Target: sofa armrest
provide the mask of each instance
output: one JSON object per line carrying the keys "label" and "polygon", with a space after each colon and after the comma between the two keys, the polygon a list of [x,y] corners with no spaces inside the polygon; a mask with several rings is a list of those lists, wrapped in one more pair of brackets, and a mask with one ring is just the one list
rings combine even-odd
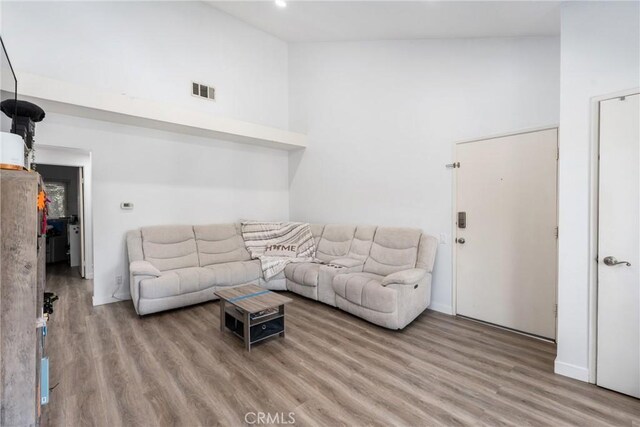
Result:
{"label": "sofa armrest", "polygon": [[386,286],[391,284],[412,285],[417,283],[424,278],[427,273],[425,269],[414,268],[393,273],[384,277],[382,282],[382,286]]}
{"label": "sofa armrest", "polygon": [[141,275],[158,277],[162,275],[161,271],[159,270],[148,261],[143,261],[137,260],[139,261],[133,261],[130,265],[130,273],[134,276]]}
{"label": "sofa armrest", "polygon": [[341,259],[336,259],[329,262],[328,265],[332,265],[349,268],[356,267],[364,264],[364,262],[365,261],[352,258],[339,258]]}

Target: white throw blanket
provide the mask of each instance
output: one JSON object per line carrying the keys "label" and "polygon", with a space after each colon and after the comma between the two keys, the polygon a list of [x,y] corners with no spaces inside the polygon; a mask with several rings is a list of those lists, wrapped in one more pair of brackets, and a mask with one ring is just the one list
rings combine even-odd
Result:
{"label": "white throw blanket", "polygon": [[284,222],[269,222],[250,221],[242,223],[242,234],[246,247],[250,254],[252,259],[260,259],[264,277],[267,281],[285,269],[286,265],[293,262],[314,262],[316,249],[315,242],[308,223]]}

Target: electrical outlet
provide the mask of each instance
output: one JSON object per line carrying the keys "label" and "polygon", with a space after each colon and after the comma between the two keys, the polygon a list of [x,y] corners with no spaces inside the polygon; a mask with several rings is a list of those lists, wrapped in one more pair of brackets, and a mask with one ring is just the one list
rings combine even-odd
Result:
{"label": "electrical outlet", "polygon": [[123,276],[116,276],[116,284],[121,285],[123,282]]}

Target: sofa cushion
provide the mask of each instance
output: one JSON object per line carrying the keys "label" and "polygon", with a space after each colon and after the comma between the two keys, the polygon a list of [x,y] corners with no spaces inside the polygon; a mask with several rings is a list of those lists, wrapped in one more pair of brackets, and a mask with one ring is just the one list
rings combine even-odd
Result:
{"label": "sofa cushion", "polygon": [[423,279],[427,273],[427,271],[423,269],[414,268],[414,269],[403,270],[391,274],[383,278],[382,285],[385,286],[394,284],[401,285],[415,285]]}
{"label": "sofa cushion", "polygon": [[199,291],[208,288],[212,286],[210,273],[207,269],[199,267],[191,267],[189,268],[180,269],[164,272],[160,277],[142,280],[140,283],[140,297],[149,299],[169,297]]}
{"label": "sofa cushion", "polygon": [[283,291],[287,290],[287,283],[284,271],[282,271],[268,280],[265,280],[262,274],[258,282],[258,285],[268,290]]}
{"label": "sofa cushion", "polygon": [[243,261],[217,264],[209,265],[204,268],[210,272],[209,279],[214,286],[233,286],[258,281],[262,274],[261,265],[259,260],[251,260],[249,261]]}
{"label": "sofa cushion", "polygon": [[326,265],[335,267],[336,266],[348,268],[354,268],[352,267],[362,266],[364,263],[364,261],[360,259],[348,258],[336,258]]}
{"label": "sofa cushion", "polygon": [[311,231],[314,238],[314,241],[317,247],[318,244],[325,226],[324,224],[317,224],[311,223],[310,226]]}
{"label": "sofa cushion", "polygon": [[199,291],[213,287],[234,286],[258,281],[261,275],[260,261],[256,260],[216,264],[205,267],[193,267],[162,272],[160,277],[142,280],[140,284],[140,297],[150,299],[174,296]]}
{"label": "sofa cushion", "polygon": [[191,267],[198,267],[198,258],[196,244],[192,226],[156,226],[154,227],[146,227],[141,229],[142,245],[145,260],[149,262],[161,271],[172,270]]}
{"label": "sofa cushion", "polygon": [[418,253],[418,249],[422,233],[419,229],[405,228],[378,227],[374,237],[373,243],[368,257],[365,263],[363,271],[380,275],[385,276],[398,271],[415,268]]}
{"label": "sofa cushion", "polygon": [[285,268],[284,272],[286,278],[300,285],[314,287],[318,286],[318,281],[319,271],[322,264],[312,263],[290,263]]}
{"label": "sofa cushion", "polygon": [[435,237],[423,234],[420,240],[420,246],[418,251],[418,255],[416,264],[416,268],[426,269],[425,270],[430,273],[433,271],[438,244],[438,241]]}
{"label": "sofa cushion", "polygon": [[348,225],[341,225],[329,224],[324,227],[322,235],[317,246],[316,257],[317,258],[323,261],[330,261],[333,259],[346,257],[348,255],[356,229],[356,226]]}
{"label": "sofa cushion", "polygon": [[307,286],[293,281],[289,279],[286,279],[286,289],[289,291],[305,297],[314,300],[318,300],[318,294],[319,288],[315,286]]}
{"label": "sofa cushion", "polygon": [[350,258],[359,259],[363,261],[369,256],[370,251],[377,227],[375,226],[359,225],[356,229],[352,243],[348,255]]}
{"label": "sofa cushion", "polygon": [[250,260],[250,256],[246,248],[242,238],[239,225],[235,224],[216,224],[214,225],[194,226],[194,232],[197,245],[200,266],[204,267],[209,265],[237,261],[245,261]]}
{"label": "sofa cushion", "polygon": [[333,280],[333,288],[336,294],[354,304],[376,311],[386,313],[394,312],[397,308],[397,292],[392,289],[384,287],[381,284],[383,277],[379,275],[371,273],[349,273],[337,275]]}
{"label": "sofa cushion", "polygon": [[131,275],[148,276],[153,276],[158,277],[162,275],[162,272],[159,270],[148,261],[139,260],[137,261],[133,261],[130,265],[130,271]]}
{"label": "sofa cushion", "polygon": [[144,260],[144,255],[142,245],[142,238],[141,233],[139,229],[127,232],[126,237],[128,257],[130,262],[136,261],[140,261]]}

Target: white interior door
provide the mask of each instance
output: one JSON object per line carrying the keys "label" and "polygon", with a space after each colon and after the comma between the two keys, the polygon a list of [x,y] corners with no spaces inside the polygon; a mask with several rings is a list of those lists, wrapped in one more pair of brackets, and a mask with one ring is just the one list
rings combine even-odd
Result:
{"label": "white interior door", "polygon": [[456,145],[456,158],[461,166],[457,169],[456,210],[466,214],[465,228],[457,221],[456,266],[456,308],[457,314],[554,340],[556,333],[557,231],[557,128]]}
{"label": "white interior door", "polygon": [[600,102],[599,224],[598,229],[598,297],[597,346],[597,385],[640,398],[640,170],[640,95],[635,95]]}

